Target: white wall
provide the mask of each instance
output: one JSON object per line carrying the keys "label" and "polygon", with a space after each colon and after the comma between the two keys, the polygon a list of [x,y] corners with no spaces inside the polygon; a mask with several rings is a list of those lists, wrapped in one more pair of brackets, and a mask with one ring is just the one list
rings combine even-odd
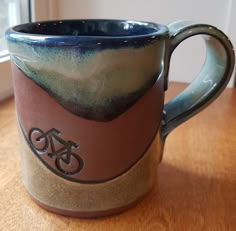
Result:
{"label": "white wall", "polygon": [[[231,0],[180,0],[176,1],[166,0],[96,0],[59,0],[58,17],[67,19],[76,18],[104,18],[127,19],[131,19],[151,21],[163,24],[167,24],[175,20],[182,19],[187,19],[202,23],[207,23],[212,24],[227,33],[233,41],[236,47],[236,32],[235,28],[236,16],[232,13],[236,8],[236,3]],[[173,55],[171,62],[170,75],[170,80],[177,81],[190,82],[196,75],[204,62],[205,54],[205,45],[201,38],[199,36],[191,38],[180,45]],[[230,85],[234,85],[232,79]]]}

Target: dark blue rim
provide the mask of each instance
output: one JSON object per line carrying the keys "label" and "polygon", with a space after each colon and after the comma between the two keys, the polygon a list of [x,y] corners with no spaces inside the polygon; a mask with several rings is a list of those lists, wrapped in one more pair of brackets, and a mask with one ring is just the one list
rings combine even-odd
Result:
{"label": "dark blue rim", "polygon": [[[107,45],[132,46],[136,46],[145,45],[153,42],[160,39],[169,37],[169,32],[166,26],[150,22],[130,20],[96,19],[81,19],[77,20],[63,20],[43,21],[39,22],[29,23],[18,25],[8,29],[6,32],[6,37],[9,42],[21,42],[33,45],[37,45],[58,46],[74,46],[87,45],[96,44],[96,46]],[[82,22],[82,21],[86,22],[91,21],[104,21],[116,23],[123,22],[131,22],[139,24],[144,24],[148,27],[153,28],[155,31],[151,33],[147,33],[135,35],[110,36],[84,35],[59,35],[41,34],[26,32],[20,32],[25,28],[29,28],[38,24],[51,23],[71,23]]]}

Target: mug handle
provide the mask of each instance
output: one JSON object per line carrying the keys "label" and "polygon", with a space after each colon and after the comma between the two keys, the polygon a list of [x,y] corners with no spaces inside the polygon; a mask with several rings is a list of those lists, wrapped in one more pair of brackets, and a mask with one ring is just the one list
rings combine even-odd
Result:
{"label": "mug handle", "polygon": [[199,112],[210,104],[224,89],[229,81],[233,71],[235,59],[233,46],[225,34],[213,26],[205,24],[196,24],[186,21],[178,21],[168,25],[170,36],[170,40],[169,55],[166,59],[170,59],[172,53],[179,44],[186,39],[192,36],[202,34],[205,41],[207,50],[205,62],[200,72],[190,85],[178,95],[164,105],[162,120],[162,127],[161,134],[163,139],[176,127]]}

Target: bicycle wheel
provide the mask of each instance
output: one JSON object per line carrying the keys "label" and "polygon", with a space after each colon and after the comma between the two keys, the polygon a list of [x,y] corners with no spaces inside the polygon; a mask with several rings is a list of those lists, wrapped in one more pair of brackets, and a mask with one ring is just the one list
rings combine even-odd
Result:
{"label": "bicycle wheel", "polygon": [[83,165],[83,161],[80,156],[74,153],[73,153],[66,151],[62,153],[61,153],[59,157],[55,160],[55,164],[58,170],[62,173],[66,175],[72,175],[77,173],[82,169]]}
{"label": "bicycle wheel", "polygon": [[46,152],[46,151],[48,148],[48,139],[44,132],[41,129],[37,128],[32,128],[29,133],[29,140],[32,147],[38,152]]}

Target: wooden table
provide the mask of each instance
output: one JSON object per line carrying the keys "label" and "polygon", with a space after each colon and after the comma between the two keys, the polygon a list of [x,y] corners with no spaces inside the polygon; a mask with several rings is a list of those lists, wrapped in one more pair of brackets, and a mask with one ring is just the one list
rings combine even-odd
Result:
{"label": "wooden table", "polygon": [[[136,206],[121,214],[115,216],[97,219],[80,219],[64,217],[50,213],[40,208],[30,199],[21,182],[20,163],[18,134],[15,121],[14,100],[10,99],[0,104],[0,223],[0,230],[13,230],[20,231],[37,230],[60,231],[72,230],[85,231],[89,230],[102,231],[131,230],[138,231],[176,231],[200,231],[204,230],[215,231],[236,231],[236,89],[227,89],[218,99],[205,110],[172,132],[169,136],[166,144],[164,158],[158,169],[158,177],[154,190],[150,193]],[[186,85],[176,83],[171,85],[166,98],[171,97],[182,89]]]}

